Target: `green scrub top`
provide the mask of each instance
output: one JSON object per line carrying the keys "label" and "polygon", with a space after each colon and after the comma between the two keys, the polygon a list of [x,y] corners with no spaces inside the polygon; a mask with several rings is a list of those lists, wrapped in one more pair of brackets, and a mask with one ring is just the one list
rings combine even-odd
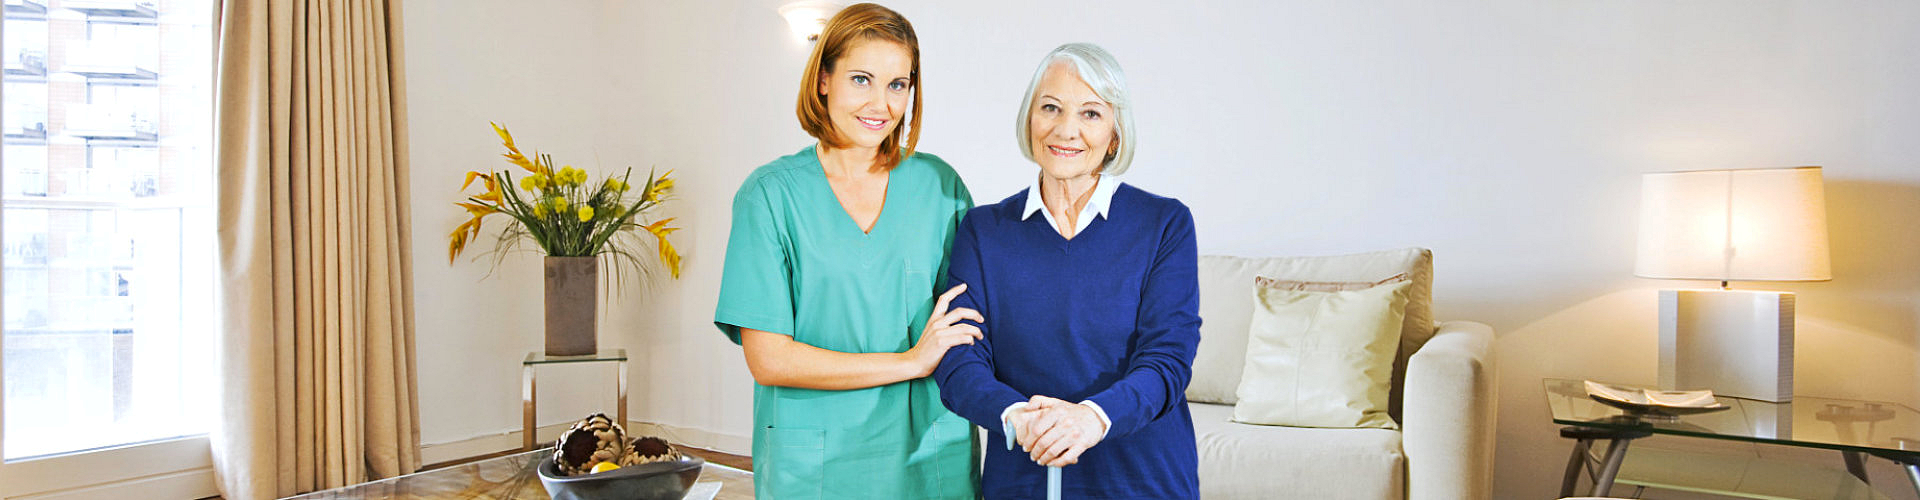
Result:
{"label": "green scrub top", "polygon": [[[742,327],[780,334],[819,348],[848,353],[905,352],[916,343],[943,277],[956,224],[973,201],[952,167],[933,155],[916,152],[890,172],[884,208],[869,232],[863,233],[840,205],[825,176],[813,146],[755,169],[733,199],[731,231],[714,323],[737,345]],[[934,381],[922,378],[872,388],[838,391],[755,385],[753,451],[757,497],[783,499],[844,498],[975,499],[978,473],[972,424],[944,408]]]}

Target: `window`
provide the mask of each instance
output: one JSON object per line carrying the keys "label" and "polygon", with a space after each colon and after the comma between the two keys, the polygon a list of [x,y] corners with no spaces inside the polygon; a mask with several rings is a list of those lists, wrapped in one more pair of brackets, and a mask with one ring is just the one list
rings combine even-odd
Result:
{"label": "window", "polygon": [[6,0],[0,57],[5,63],[3,100],[4,148],[0,150],[0,289],[1,374],[0,453],[9,462],[202,434],[213,413],[213,301],[212,76],[213,0]]}

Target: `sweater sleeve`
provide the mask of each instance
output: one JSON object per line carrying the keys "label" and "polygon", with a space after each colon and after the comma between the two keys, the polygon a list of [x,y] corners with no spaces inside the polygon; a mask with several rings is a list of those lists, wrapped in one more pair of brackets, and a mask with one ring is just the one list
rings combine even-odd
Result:
{"label": "sweater sleeve", "polygon": [[[967,323],[981,327],[983,337],[972,344],[955,346],[948,351],[932,376],[940,390],[940,399],[948,409],[991,432],[999,432],[1001,413],[1012,404],[1027,400],[1020,393],[996,378],[992,359],[994,331],[969,319]],[[981,280],[980,257],[974,218],[983,216],[984,208],[969,214],[967,219],[962,220],[956,233],[948,265],[948,287],[968,283],[968,290],[949,304],[951,308],[972,308],[988,316],[992,285]]]}
{"label": "sweater sleeve", "polygon": [[[973,206],[973,200],[967,187],[956,175],[949,189],[953,212],[943,242],[951,250],[955,244],[955,235],[958,230],[959,223]],[[951,258],[950,252],[947,257],[942,259],[938,272],[941,277],[949,276],[948,268]],[[949,283],[944,286],[938,286],[952,279],[947,279],[935,284],[939,287],[933,292],[936,296],[944,293],[954,285]]]}
{"label": "sweater sleeve", "polygon": [[1088,398],[1099,405],[1111,419],[1108,436],[1119,436],[1132,433],[1184,402],[1183,392],[1191,377],[1191,366],[1197,347],[1201,319],[1198,314],[1197,253],[1193,222],[1188,208],[1176,203],[1161,231],[1154,259],[1146,273],[1137,319],[1136,338],[1125,374],[1112,385]]}

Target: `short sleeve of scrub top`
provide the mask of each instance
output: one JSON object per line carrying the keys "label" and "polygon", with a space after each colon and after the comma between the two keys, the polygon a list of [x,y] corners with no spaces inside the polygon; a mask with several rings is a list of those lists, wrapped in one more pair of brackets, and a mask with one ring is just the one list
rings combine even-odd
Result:
{"label": "short sleeve of scrub top", "polygon": [[721,304],[716,313],[716,325],[736,344],[740,344],[742,327],[790,336],[794,335],[794,316],[791,283],[792,262],[788,259],[786,245],[781,240],[779,219],[760,182],[748,182],[741,187],[734,199],[732,211],[732,229],[723,272]]}

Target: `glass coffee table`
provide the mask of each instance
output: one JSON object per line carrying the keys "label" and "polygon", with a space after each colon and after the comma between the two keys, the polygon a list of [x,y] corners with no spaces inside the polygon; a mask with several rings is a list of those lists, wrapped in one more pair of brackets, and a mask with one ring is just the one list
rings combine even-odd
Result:
{"label": "glass coffee table", "polygon": [[[293,497],[289,500],[457,499],[462,500],[550,500],[549,496],[542,486],[535,470],[541,460],[553,451],[547,448],[351,486]],[[754,498],[753,473],[708,462],[687,498],[707,498],[704,493],[718,487],[717,495],[710,497],[717,500],[750,500]]]}
{"label": "glass coffee table", "polygon": [[[1728,397],[1716,397],[1726,410],[1667,418],[1641,418],[1589,398],[1582,380],[1546,379],[1544,383],[1553,422],[1564,425],[1562,436],[1577,440],[1563,483],[1563,496],[1569,496],[1583,470],[1592,469],[1593,496],[1606,496],[1612,486],[1631,440],[1656,434],[1839,450],[1850,474],[1866,482],[1865,459],[1870,456],[1883,458],[1902,465],[1912,486],[1920,493],[1920,411],[1895,403],[1798,396],[1791,402],[1779,403]],[[1601,439],[1610,442],[1603,458],[1592,457],[1588,448]]]}

